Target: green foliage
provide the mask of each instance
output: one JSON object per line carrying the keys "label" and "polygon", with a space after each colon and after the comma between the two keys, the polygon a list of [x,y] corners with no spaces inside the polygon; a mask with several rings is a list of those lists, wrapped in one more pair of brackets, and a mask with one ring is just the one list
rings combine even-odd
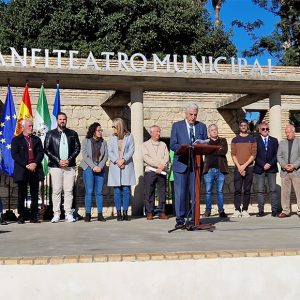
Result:
{"label": "green foliage", "polygon": [[86,56],[90,50],[98,57],[102,51],[125,52],[129,55],[136,52],[144,53],[149,58],[152,53],[163,54],[187,54],[199,56],[206,55],[218,56],[223,55],[229,57],[235,55],[236,49],[231,40],[231,32],[225,32],[222,28],[215,30],[204,7],[194,4],[189,0],[166,0],[162,1],[152,0],[83,0],[79,1],[69,0],[32,0],[28,1],[16,0],[3,5],[3,15],[0,21],[0,38],[1,44],[0,49],[1,53],[9,53],[9,47],[15,47],[19,52],[24,47],[31,48],[80,50],[80,56]]}
{"label": "green foliage", "polygon": [[[265,36],[260,38],[253,36],[252,37],[255,42],[251,49],[242,53],[246,56],[253,56],[260,55],[265,51],[278,60],[280,64],[287,65],[300,65],[300,28],[299,24],[300,8],[300,0],[251,0],[256,4],[272,13],[281,19],[274,26],[274,31],[269,36]],[[256,28],[249,28],[246,23],[241,26],[250,31]]]}

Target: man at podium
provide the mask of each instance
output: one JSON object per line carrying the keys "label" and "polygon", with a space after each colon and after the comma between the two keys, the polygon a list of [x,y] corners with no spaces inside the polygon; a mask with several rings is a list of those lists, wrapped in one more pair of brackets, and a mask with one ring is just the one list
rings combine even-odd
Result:
{"label": "man at podium", "polygon": [[[207,127],[203,122],[196,121],[199,109],[196,103],[189,102],[186,107],[185,114],[185,119],[174,123],[172,126],[170,142],[170,149],[175,152],[173,163],[174,181],[175,202],[176,220],[176,226],[181,226],[185,224],[185,219],[189,212],[187,201],[190,200],[192,204],[192,208],[194,207],[195,193],[195,173],[193,159],[194,158],[188,159],[189,156],[183,155],[177,155],[176,152],[180,147],[181,145],[186,144],[192,145],[195,140],[207,140]],[[192,212],[191,211],[193,217],[193,210]]]}

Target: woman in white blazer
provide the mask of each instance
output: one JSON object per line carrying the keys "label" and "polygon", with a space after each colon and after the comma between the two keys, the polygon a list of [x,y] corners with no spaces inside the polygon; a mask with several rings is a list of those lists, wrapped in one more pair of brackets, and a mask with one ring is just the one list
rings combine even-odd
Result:
{"label": "woman in white blazer", "polygon": [[[130,201],[131,191],[131,186],[136,184],[135,173],[134,169],[133,156],[135,150],[133,137],[126,128],[124,121],[120,117],[113,120],[113,127],[114,132],[108,142],[108,155],[110,163],[109,166],[108,181],[107,185],[114,187],[114,200],[117,212],[117,220],[120,221],[124,220],[128,222],[128,209]],[[123,217],[121,212],[122,204],[123,199]]]}
{"label": "woman in white blazer", "polygon": [[100,124],[97,122],[95,122],[89,126],[87,134],[85,138],[82,143],[82,155],[83,159],[80,166],[83,170],[83,179],[85,187],[85,206],[86,212],[85,221],[90,222],[91,218],[91,214],[92,198],[94,192],[95,193],[98,212],[98,221],[104,222],[105,220],[102,213],[103,205],[103,189],[105,174],[105,168],[106,162],[108,158],[107,149],[107,145],[106,141],[102,137],[102,130]]}

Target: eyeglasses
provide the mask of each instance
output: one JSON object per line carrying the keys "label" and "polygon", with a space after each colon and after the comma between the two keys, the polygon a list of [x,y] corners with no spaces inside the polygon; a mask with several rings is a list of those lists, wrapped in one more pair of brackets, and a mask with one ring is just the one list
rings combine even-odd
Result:
{"label": "eyeglasses", "polygon": [[269,128],[261,128],[261,131],[269,131]]}

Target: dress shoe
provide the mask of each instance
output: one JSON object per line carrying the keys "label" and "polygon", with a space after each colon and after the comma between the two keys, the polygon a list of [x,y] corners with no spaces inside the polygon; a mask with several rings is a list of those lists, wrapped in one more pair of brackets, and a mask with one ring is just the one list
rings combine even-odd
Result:
{"label": "dress shoe", "polygon": [[121,210],[117,210],[117,221],[122,221],[123,220],[121,212]]}
{"label": "dress shoe", "polygon": [[277,216],[280,218],[285,218],[290,216],[284,213],[281,213]]}
{"label": "dress shoe", "polygon": [[220,213],[219,212],[219,217],[222,218],[227,218],[228,217],[226,213],[224,211]]}
{"label": "dress shoe", "polygon": [[42,223],[37,219],[39,218],[32,218],[31,220],[30,218],[30,223]]}
{"label": "dress shoe", "polygon": [[161,219],[166,220],[170,218],[164,213],[160,213],[158,218]]}
{"label": "dress shoe", "polygon": [[153,220],[153,214],[151,213],[147,213],[146,216],[147,220]]}
{"label": "dress shoe", "polygon": [[7,225],[9,224],[5,221],[3,213],[1,213],[0,218],[0,224],[3,225]]}
{"label": "dress shoe", "polygon": [[19,224],[24,224],[25,222],[26,221],[22,218],[19,218],[17,222]]}
{"label": "dress shoe", "polygon": [[105,218],[104,218],[102,213],[98,213],[98,217],[97,220],[101,222],[106,222]]}
{"label": "dress shoe", "polygon": [[276,212],[272,212],[271,215],[273,217],[278,217],[279,215],[280,214]]}
{"label": "dress shoe", "polygon": [[207,209],[206,208],[204,215],[205,217],[209,217],[211,214],[211,210]]}
{"label": "dress shoe", "polygon": [[261,211],[255,216],[260,217],[264,217],[265,215],[265,213]]}
{"label": "dress shoe", "polygon": [[86,222],[90,222],[91,220],[91,213],[86,213],[84,221]]}
{"label": "dress shoe", "polygon": [[122,220],[125,221],[130,221],[129,217],[128,216],[128,211],[126,210],[123,211],[123,216]]}

